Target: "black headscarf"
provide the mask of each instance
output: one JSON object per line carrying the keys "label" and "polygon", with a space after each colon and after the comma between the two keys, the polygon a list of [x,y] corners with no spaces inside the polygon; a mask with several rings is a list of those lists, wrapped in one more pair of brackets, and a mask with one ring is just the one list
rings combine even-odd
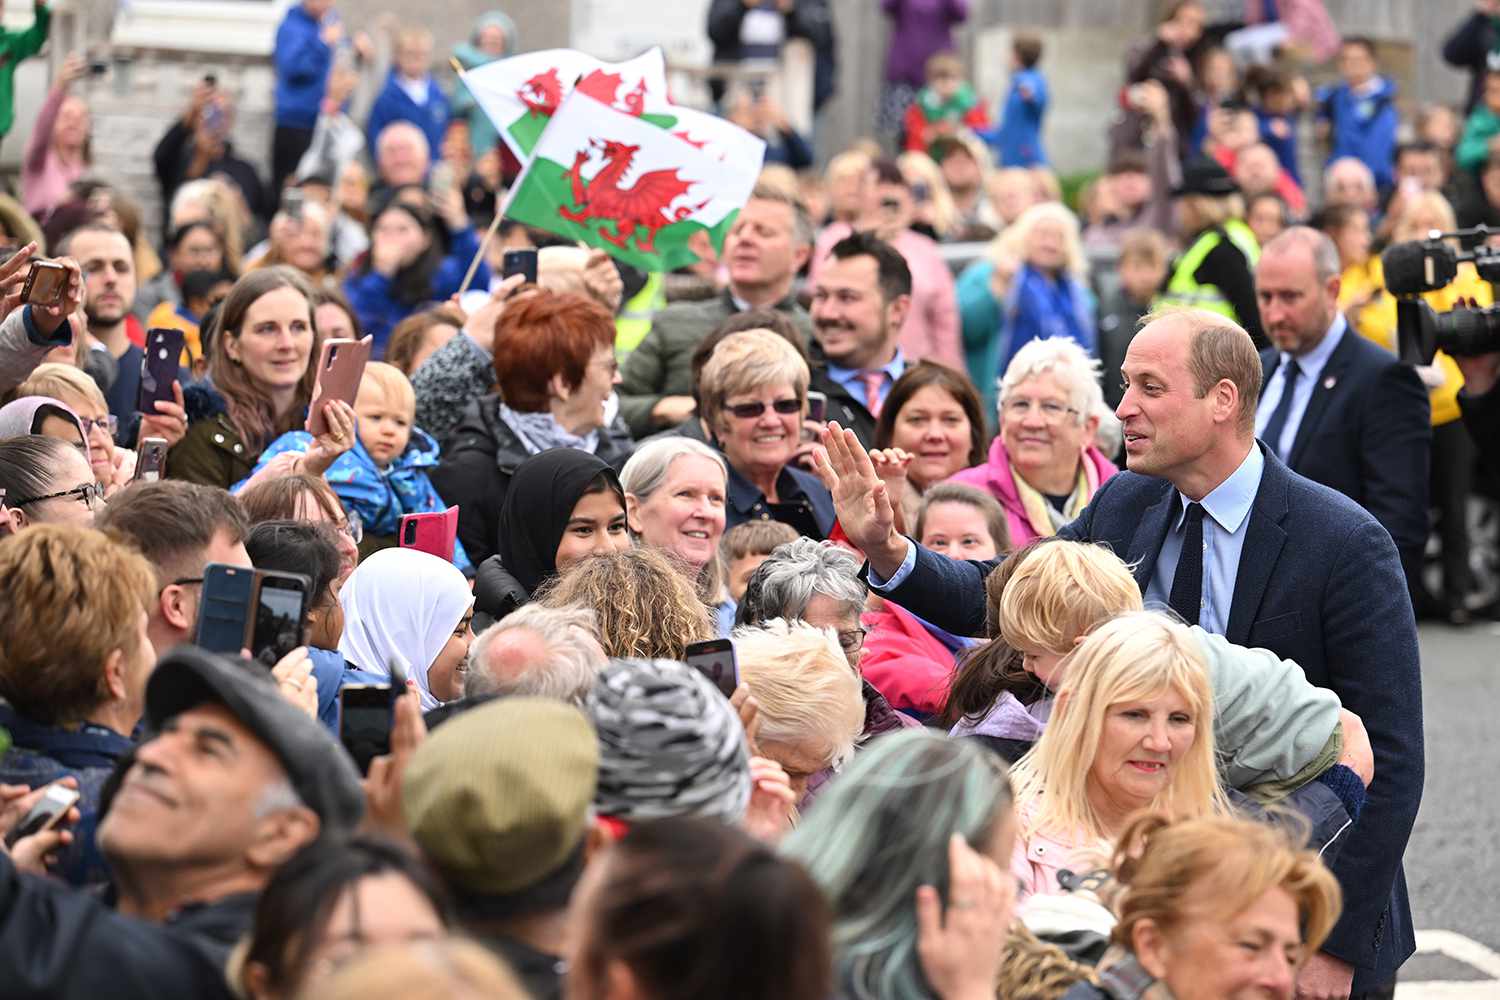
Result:
{"label": "black headscarf", "polygon": [[624,492],[616,473],[609,465],[591,453],[572,448],[558,448],[544,451],[525,460],[514,471],[499,518],[498,551],[501,565],[532,595],[539,586],[556,574],[555,555],[577,502],[602,475],[624,506]]}

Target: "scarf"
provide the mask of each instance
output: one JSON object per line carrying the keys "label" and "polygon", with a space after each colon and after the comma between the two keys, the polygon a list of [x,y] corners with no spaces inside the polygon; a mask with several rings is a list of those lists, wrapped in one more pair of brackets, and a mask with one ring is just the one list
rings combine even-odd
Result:
{"label": "scarf", "polygon": [[499,406],[499,417],[515,434],[529,454],[535,455],[547,450],[559,448],[573,449],[591,453],[596,451],[599,441],[599,431],[595,429],[582,436],[575,435],[562,427],[548,411],[528,412],[516,411],[501,402]]}
{"label": "scarf", "polygon": [[1132,953],[1117,945],[1112,945],[1100,960],[1096,968],[1100,987],[1112,1000],[1174,1000],[1172,993],[1165,983],[1154,979],[1142,966]]}
{"label": "scarf", "polygon": [[441,704],[429,689],[428,671],[475,600],[463,573],[446,560],[414,549],[390,548],[376,552],[362,561],[343,586],[339,598],[346,622],[337,651],[360,670],[390,680],[389,664],[393,661],[401,663],[420,693],[423,712]]}
{"label": "scarf", "polygon": [[966,82],[960,84],[956,91],[946,99],[940,99],[931,87],[925,87],[918,93],[917,102],[926,122],[960,121],[979,101],[972,86]]}
{"label": "scarf", "polygon": [[1027,520],[1034,532],[1041,537],[1051,537],[1059,528],[1075,519],[1089,503],[1098,487],[1098,472],[1093,463],[1084,458],[1080,458],[1077,478],[1063,510],[1059,511],[1053,507],[1042,493],[1029,485],[1012,465],[1010,471]]}
{"label": "scarf", "polygon": [[520,463],[513,474],[499,515],[497,549],[501,564],[530,595],[543,583],[556,574],[556,550],[576,504],[594,482],[602,475],[624,509],[624,494],[617,475],[611,467],[590,452],[571,448],[556,448],[533,456]]}

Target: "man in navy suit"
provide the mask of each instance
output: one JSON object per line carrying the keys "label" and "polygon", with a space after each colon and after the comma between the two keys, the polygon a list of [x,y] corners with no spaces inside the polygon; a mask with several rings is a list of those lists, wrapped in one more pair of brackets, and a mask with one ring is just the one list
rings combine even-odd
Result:
{"label": "man in navy suit", "polygon": [[1256,411],[1256,435],[1293,471],[1339,491],[1366,509],[1390,533],[1400,553],[1411,593],[1416,596],[1428,530],[1428,488],[1432,435],[1429,395],[1414,369],[1349,328],[1337,305],[1340,283],[1340,261],[1336,247],[1326,235],[1307,227],[1292,227],[1266,244],[1256,270],[1257,298],[1265,331],[1275,347],[1261,351],[1265,388]]}
{"label": "man in navy suit", "polygon": [[[1339,493],[1295,474],[1253,437],[1261,362],[1248,334],[1216,314],[1186,309],[1154,317],[1131,342],[1122,371],[1127,388],[1116,415],[1123,421],[1128,469],[1102,484],[1090,505],[1060,536],[1108,544],[1130,564],[1148,603],[1165,606],[1240,645],[1264,647],[1301,664],[1310,682],[1333,690],[1365,722],[1377,766],[1362,815],[1333,867],[1345,894],[1344,914],[1323,948],[1299,974],[1298,997],[1341,997],[1375,991],[1391,983],[1415,943],[1400,861],[1420,804],[1424,767],[1419,659],[1415,622],[1397,550],[1385,529],[1367,512]],[[890,498],[856,439],[833,424],[817,461],[847,535],[868,557],[871,586],[913,613],[957,635],[981,634],[985,615],[984,579],[994,563],[956,562],[917,546],[896,532]]]}

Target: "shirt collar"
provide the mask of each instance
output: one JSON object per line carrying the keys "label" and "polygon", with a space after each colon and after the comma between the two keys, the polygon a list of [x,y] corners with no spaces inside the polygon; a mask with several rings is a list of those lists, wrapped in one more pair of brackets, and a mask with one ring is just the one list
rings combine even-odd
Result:
{"label": "shirt collar", "polygon": [[[885,365],[870,371],[879,371],[888,375],[893,382],[901,377],[907,364],[899,345],[892,359]],[[847,368],[836,364],[830,361],[827,366],[827,370],[830,377],[841,383],[849,381],[859,375],[866,370]]]}
{"label": "shirt collar", "polygon": [[[1262,476],[1265,460],[1258,445],[1252,444],[1247,456],[1233,473],[1200,501],[1205,511],[1223,530],[1232,535],[1237,531],[1252,509]],[[1178,491],[1182,504],[1173,530],[1180,528],[1185,517],[1187,505],[1193,501]]]}
{"label": "shirt collar", "polygon": [[[758,503],[767,503],[764,494],[735,468],[732,463],[727,463],[728,467],[727,488],[727,498],[729,506],[742,515],[750,513]],[[783,467],[778,474],[776,488],[780,503],[784,504],[802,499],[805,495],[801,486],[787,468]]]}
{"label": "shirt collar", "polygon": [[[1323,338],[1314,348],[1303,355],[1295,358],[1302,377],[1308,380],[1308,384],[1314,384],[1320,376],[1328,360],[1341,342],[1347,328],[1347,324],[1343,314],[1339,313]],[[1280,364],[1284,366],[1294,357],[1285,351],[1280,353]]]}

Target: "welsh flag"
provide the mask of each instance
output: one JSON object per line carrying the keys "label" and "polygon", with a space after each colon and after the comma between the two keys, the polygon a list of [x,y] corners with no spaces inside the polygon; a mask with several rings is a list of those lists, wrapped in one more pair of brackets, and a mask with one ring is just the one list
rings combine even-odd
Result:
{"label": "welsh flag", "polygon": [[[665,103],[667,91],[664,56],[658,47],[623,63],[608,63],[569,48],[533,52],[490,63],[459,74],[461,79],[517,158],[524,163],[530,156],[540,136],[564,99],[576,89],[611,107],[638,116],[646,114],[647,103]],[[670,119],[653,117],[660,124],[668,124]]]}
{"label": "welsh flag", "polygon": [[653,272],[690,265],[698,258],[687,246],[696,233],[706,232],[714,247],[721,251],[725,235],[753,189],[764,159],[765,143],[722,118],[664,105],[661,112],[674,118],[667,127],[598,101],[579,89],[564,99],[535,146],[532,158],[513,189],[505,212],[509,218],[603,249],[631,265]]}

